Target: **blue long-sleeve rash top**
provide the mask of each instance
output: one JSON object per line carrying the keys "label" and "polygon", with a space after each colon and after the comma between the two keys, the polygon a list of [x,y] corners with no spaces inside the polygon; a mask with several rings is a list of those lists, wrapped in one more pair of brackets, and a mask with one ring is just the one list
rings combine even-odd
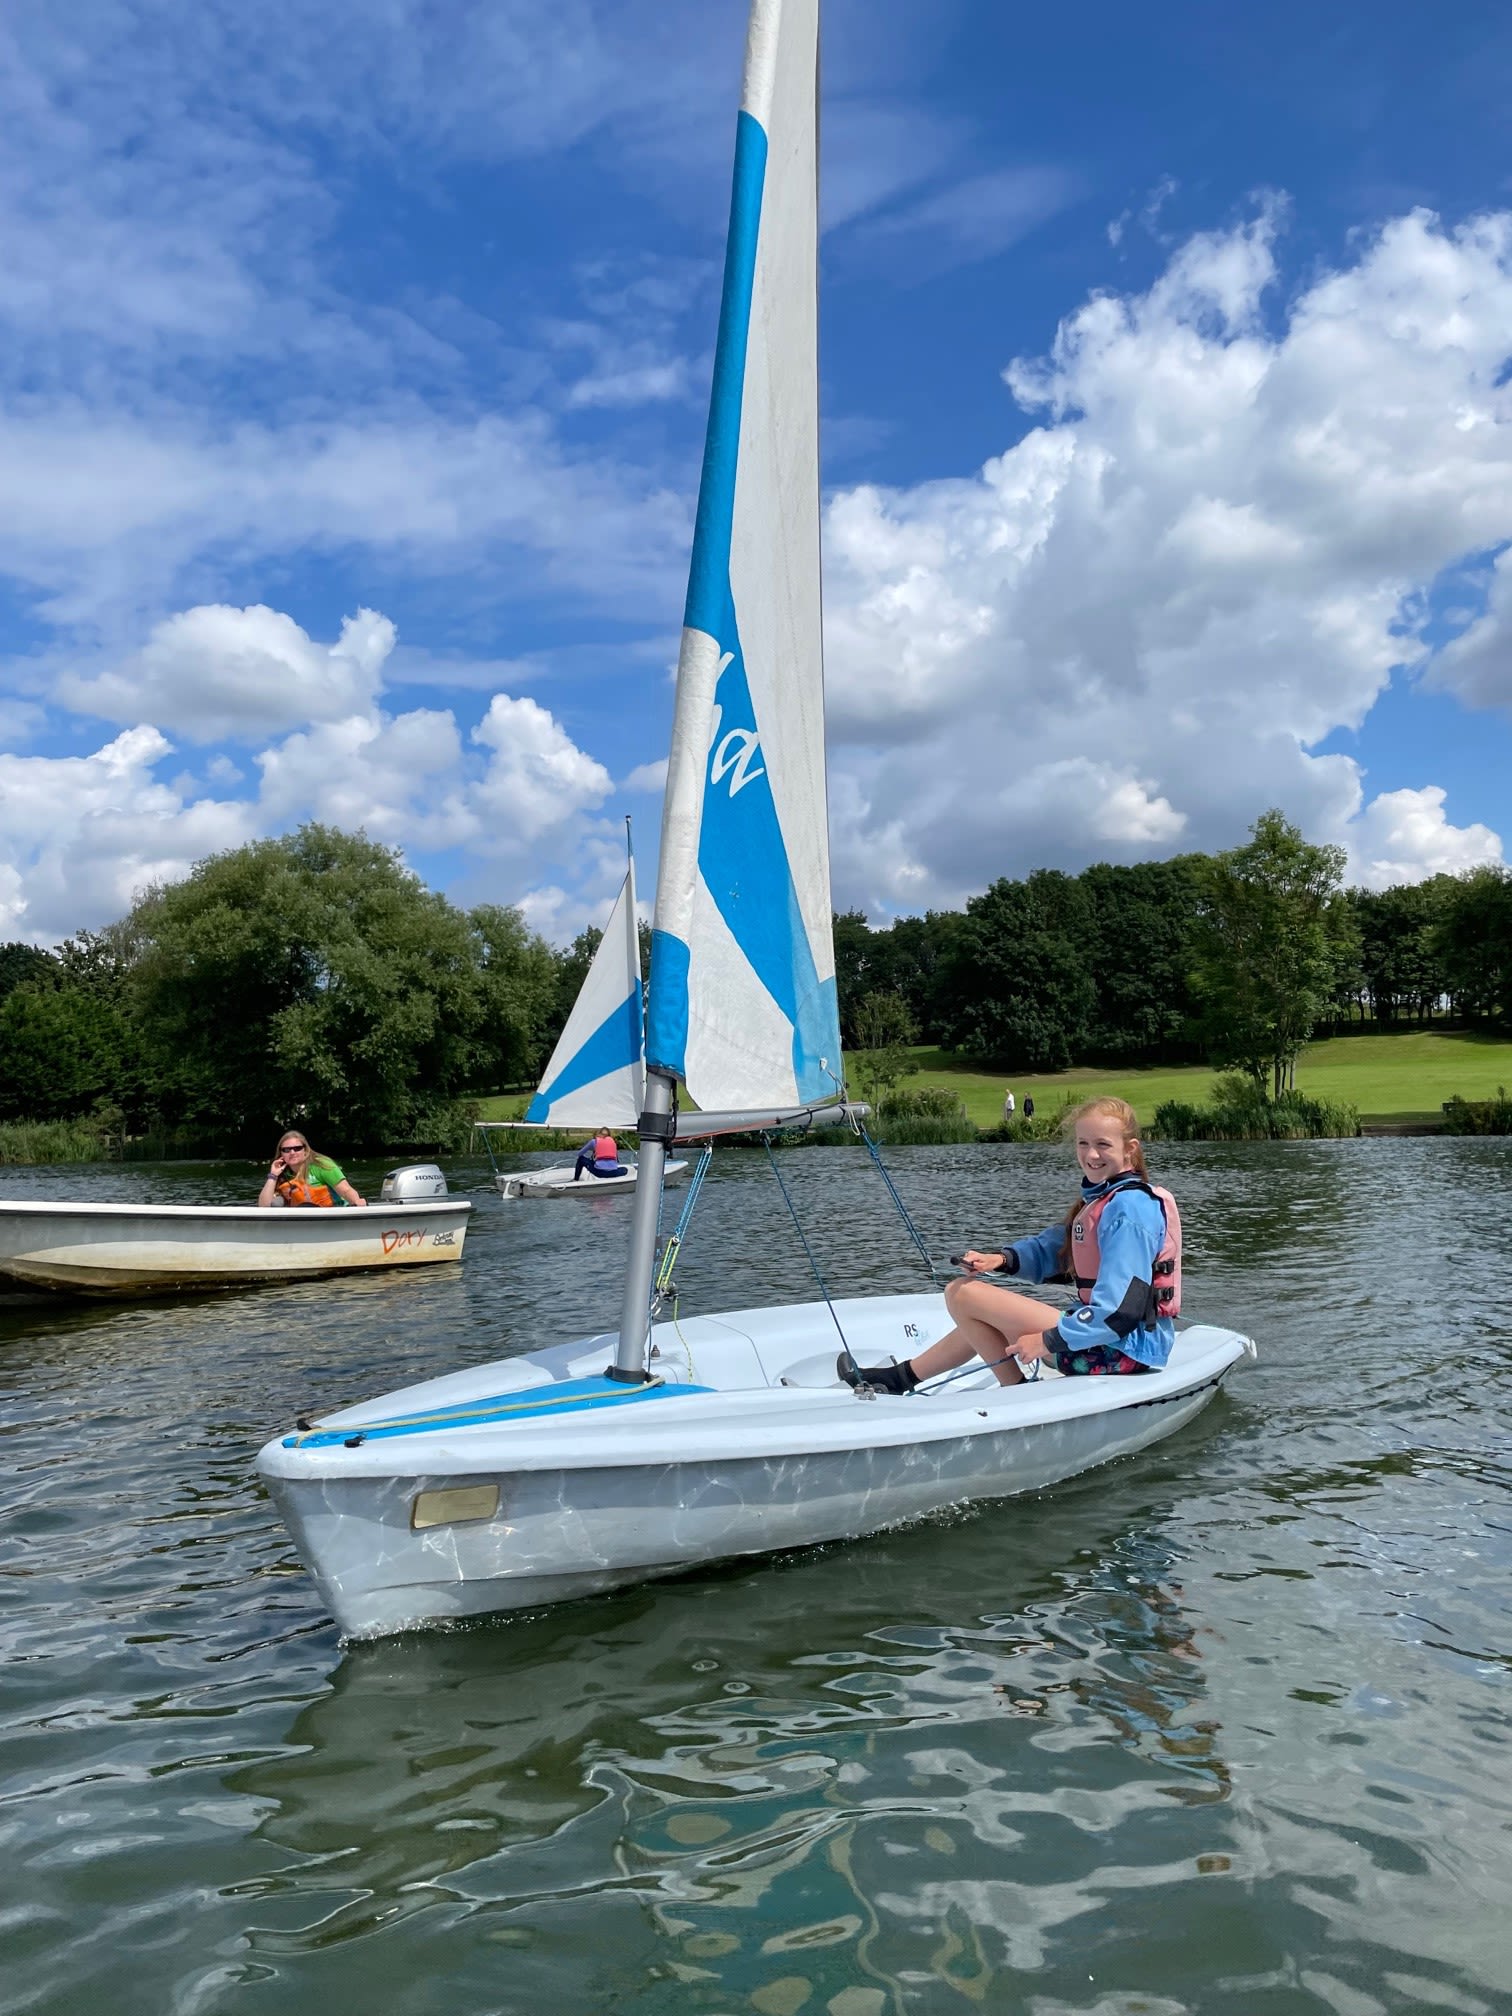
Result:
{"label": "blue long-sleeve rash top", "polygon": [[[1174,1342],[1174,1325],[1168,1316],[1148,1321],[1154,1265],[1165,1239],[1165,1214],[1157,1199],[1135,1186],[1122,1187],[1116,1181],[1100,1186],[1081,1185],[1085,1205],[1113,1192],[1098,1224],[1099,1268],[1090,1301],[1064,1314],[1045,1342],[1074,1351],[1100,1346],[1116,1349],[1155,1369],[1166,1365]],[[1003,1249],[1006,1272],[1037,1283],[1067,1279],[1062,1259],[1065,1238],[1064,1225],[1057,1224],[1036,1235],[1013,1242]]]}

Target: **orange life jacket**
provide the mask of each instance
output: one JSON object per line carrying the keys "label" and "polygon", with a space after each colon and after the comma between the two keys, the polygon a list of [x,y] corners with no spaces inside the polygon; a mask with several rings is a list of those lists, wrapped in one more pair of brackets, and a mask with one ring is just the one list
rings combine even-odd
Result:
{"label": "orange life jacket", "polygon": [[334,1207],[339,1201],[331,1188],[324,1184],[312,1184],[299,1177],[286,1177],[275,1185],[277,1193],[287,1206],[294,1208]]}
{"label": "orange life jacket", "polygon": [[1115,1196],[1128,1189],[1140,1189],[1161,1205],[1165,1221],[1165,1236],[1154,1264],[1150,1301],[1144,1322],[1152,1323],[1162,1316],[1176,1317],[1180,1312],[1182,1287],[1182,1237],[1179,1213],[1174,1196],[1166,1189],[1136,1178],[1118,1185],[1079,1212],[1071,1227],[1071,1271],[1080,1302],[1089,1304],[1100,1264],[1098,1226],[1103,1212]]}

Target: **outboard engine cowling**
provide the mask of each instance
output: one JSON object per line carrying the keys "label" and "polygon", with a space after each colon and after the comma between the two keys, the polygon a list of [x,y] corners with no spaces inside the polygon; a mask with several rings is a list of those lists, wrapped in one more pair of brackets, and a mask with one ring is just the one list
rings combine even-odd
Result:
{"label": "outboard engine cowling", "polygon": [[438,1165],[432,1163],[399,1167],[386,1173],[381,1186],[380,1198],[383,1203],[408,1203],[427,1202],[446,1197],[448,1193],[444,1174]]}

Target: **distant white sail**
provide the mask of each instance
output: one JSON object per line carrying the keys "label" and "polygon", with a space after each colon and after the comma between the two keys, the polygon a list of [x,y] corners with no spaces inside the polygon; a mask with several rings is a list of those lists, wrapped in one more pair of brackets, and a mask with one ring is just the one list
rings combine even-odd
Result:
{"label": "distant white sail", "polygon": [[833,1092],[840,1054],[832,939],[823,737],[817,382],[817,150],[818,0],[755,0],[750,17],[714,378],[686,609],[661,844],[647,1041],[649,1062],[683,1077],[699,1106],[743,1109],[796,1104]]}
{"label": "distant white sail", "polygon": [[640,1116],[644,1086],[642,984],[632,860],[606,929],[538,1090],[525,1113],[526,1122],[552,1125],[633,1127]]}

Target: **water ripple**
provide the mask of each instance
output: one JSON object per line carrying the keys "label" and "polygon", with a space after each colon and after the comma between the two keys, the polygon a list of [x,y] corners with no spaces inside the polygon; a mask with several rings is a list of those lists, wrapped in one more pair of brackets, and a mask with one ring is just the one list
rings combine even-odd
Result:
{"label": "water ripple", "polygon": [[[721,1569],[548,1614],[341,1651],[255,1480],[254,1451],[294,1410],[611,1324],[628,1213],[499,1206],[472,1169],[479,1210],[465,1268],[117,1309],[0,1302],[0,1839],[8,1874],[0,1931],[10,2008],[64,2014],[109,1993],[121,2015],[359,2006],[430,2016],[438,1994],[478,2012],[609,2007],[638,2016],[919,2016],[974,2002],[1046,2016],[1237,2016],[1430,2007],[1488,2016],[1503,2004],[1512,1814],[1505,1734],[1512,1670],[1503,1592],[1512,1555],[1507,1435],[1512,1254],[1501,1230],[1512,1152],[1504,1143],[1397,1141],[1167,1151],[1189,1232],[1196,1313],[1253,1330],[1263,1348],[1254,1376],[1173,1442],[1027,1504],[995,1506],[860,1544]],[[722,1155],[682,1268],[685,1308],[809,1295],[804,1253],[757,1158]],[[1063,1207],[1067,1170],[1057,1150],[913,1150],[891,1160],[935,1252],[1049,1222]],[[915,1286],[919,1267],[859,1157],[802,1148],[783,1170],[836,1293]],[[246,1170],[6,1171],[9,1193],[231,1198],[248,1185]]]}

